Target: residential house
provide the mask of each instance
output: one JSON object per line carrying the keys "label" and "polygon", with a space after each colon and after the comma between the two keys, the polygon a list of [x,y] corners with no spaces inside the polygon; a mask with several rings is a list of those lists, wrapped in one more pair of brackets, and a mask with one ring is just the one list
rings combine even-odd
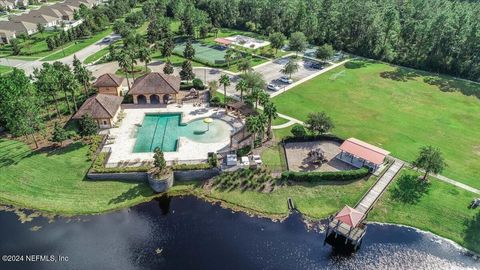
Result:
{"label": "residential house", "polygon": [[87,99],[73,116],[72,119],[80,120],[85,114],[89,114],[96,122],[99,128],[111,128],[117,120],[120,110],[121,104],[123,100],[123,97],[101,94],[95,94],[95,95]]}
{"label": "residential house", "polygon": [[33,23],[29,22],[17,21],[1,21],[0,24],[0,42],[5,43],[9,43],[10,39],[15,38],[20,34],[23,33],[29,35],[33,34],[37,32],[37,25]]}
{"label": "residential house", "polygon": [[7,11],[15,8],[15,1],[13,0],[4,0],[0,1],[0,8],[5,11]]}
{"label": "residential house", "polygon": [[168,103],[170,99],[177,100],[181,97],[179,92],[181,79],[177,76],[169,75],[157,72],[154,72],[147,74],[140,77],[135,80],[134,83],[129,92],[133,97],[134,104],[159,104],[161,101],[166,104]]}
{"label": "residential house", "polygon": [[40,24],[44,26],[46,28],[52,28],[56,26],[60,25],[61,21],[62,21],[60,17],[54,17],[50,15],[43,14],[41,10],[36,10],[24,15],[16,16],[12,17],[11,21],[22,22],[29,22],[35,24],[35,25]]}
{"label": "residential house", "polygon": [[119,77],[115,75],[110,73],[106,73],[98,77],[94,84],[92,85],[98,90],[96,91],[100,94],[112,95],[117,96],[122,96],[122,86],[124,79],[123,77]]}
{"label": "residential house", "polygon": [[74,19],[74,13],[77,8],[78,10],[78,7],[72,6],[68,4],[60,3],[58,3],[48,7],[54,10],[57,10],[61,15],[62,20],[67,21],[73,21]]}

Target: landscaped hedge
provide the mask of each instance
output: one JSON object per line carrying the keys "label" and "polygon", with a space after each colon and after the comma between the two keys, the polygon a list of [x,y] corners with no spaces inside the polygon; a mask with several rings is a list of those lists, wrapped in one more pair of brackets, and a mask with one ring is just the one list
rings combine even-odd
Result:
{"label": "landscaped hedge", "polygon": [[290,136],[284,138],[283,141],[284,143],[297,142],[306,142],[320,140],[329,140],[334,141],[339,143],[343,143],[344,139],[341,138],[332,134],[323,134],[321,135],[308,135],[300,137]]}
{"label": "landscaped hedge", "polygon": [[282,172],[282,179],[295,182],[310,182],[333,181],[346,181],[359,179],[367,176],[370,172],[368,168],[365,167],[360,169],[343,171],[333,172]]}
{"label": "landscaped hedge", "polygon": [[198,164],[177,164],[172,166],[172,170],[176,171],[180,171],[197,170],[203,170],[210,169],[213,167],[208,163],[200,163]]}

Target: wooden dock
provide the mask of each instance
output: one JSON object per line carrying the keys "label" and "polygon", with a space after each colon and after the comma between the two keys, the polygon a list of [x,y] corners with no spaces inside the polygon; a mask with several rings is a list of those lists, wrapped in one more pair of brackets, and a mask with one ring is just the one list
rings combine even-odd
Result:
{"label": "wooden dock", "polygon": [[333,216],[329,219],[327,231],[325,237],[325,242],[335,247],[341,247],[349,251],[356,251],[361,244],[367,228],[366,224],[364,222],[369,212],[404,165],[403,161],[395,160],[393,164],[388,168],[386,172],[382,174],[375,184],[369,189],[358,203],[354,209],[352,209],[347,206],[343,209],[351,209],[351,211],[356,213],[357,216],[362,216],[356,220],[362,219],[358,222],[356,222],[351,226],[335,217],[338,215]]}
{"label": "wooden dock", "polygon": [[383,193],[394,178],[404,165],[403,161],[396,160],[380,178],[369,190],[357,204],[355,207],[355,209],[364,214],[365,217]]}

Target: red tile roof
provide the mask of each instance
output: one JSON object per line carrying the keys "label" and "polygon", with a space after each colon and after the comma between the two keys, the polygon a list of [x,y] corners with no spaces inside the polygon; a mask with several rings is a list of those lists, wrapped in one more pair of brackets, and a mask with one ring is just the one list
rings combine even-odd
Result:
{"label": "red tile roof", "polygon": [[386,156],[390,155],[390,152],[375,146],[359,140],[354,138],[348,138],[340,147],[340,149],[355,156],[363,159],[378,165],[383,163]]}
{"label": "red tile roof", "polygon": [[360,212],[348,206],[345,206],[335,217],[334,219],[338,220],[350,226],[351,227],[356,227],[362,220],[364,215]]}
{"label": "red tile roof", "polygon": [[215,38],[214,41],[221,44],[226,45],[228,45],[232,43],[232,41],[224,38]]}

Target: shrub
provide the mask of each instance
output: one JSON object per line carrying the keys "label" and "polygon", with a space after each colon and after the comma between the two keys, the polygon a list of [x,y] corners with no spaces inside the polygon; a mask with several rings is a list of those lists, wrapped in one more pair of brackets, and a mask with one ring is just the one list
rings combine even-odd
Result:
{"label": "shrub", "polygon": [[196,78],[194,79],[193,79],[192,83],[194,88],[197,89],[204,89],[204,85],[202,80],[197,78]]}
{"label": "shrub", "polygon": [[87,138],[86,137],[84,142],[89,145],[89,149],[87,155],[88,160],[91,161],[94,159],[95,155],[95,154],[100,146],[100,145],[102,142],[103,137],[98,135],[96,136],[92,136]]}
{"label": "shrub", "polygon": [[365,167],[360,169],[343,171],[333,172],[286,172],[282,173],[282,179],[284,180],[296,182],[310,182],[333,181],[346,181],[359,179],[364,177],[369,174],[369,169]]}
{"label": "shrub", "polygon": [[208,158],[208,164],[212,167],[217,167],[218,165],[218,158],[216,153],[212,153]]}
{"label": "shrub", "polygon": [[297,137],[291,136],[283,138],[283,142],[285,143],[294,142],[304,142],[322,140],[329,140],[334,141],[339,143],[343,143],[344,139],[341,138],[331,134],[311,135],[307,134],[306,136],[301,137]]}
{"label": "shrub", "polygon": [[172,167],[173,170],[178,171],[197,170],[203,170],[210,169],[212,168],[211,164],[207,163],[201,163],[197,164],[177,164],[173,166]]}
{"label": "shrub", "polygon": [[239,157],[244,156],[250,153],[251,149],[251,147],[252,146],[249,145],[245,146],[237,150],[237,156]]}
{"label": "shrub", "polygon": [[291,128],[291,133],[292,133],[294,137],[304,137],[308,134],[307,133],[303,125],[297,124]]}
{"label": "shrub", "polygon": [[220,106],[221,102],[220,98],[217,96],[215,96],[210,99],[210,104],[211,106],[216,107]]}

